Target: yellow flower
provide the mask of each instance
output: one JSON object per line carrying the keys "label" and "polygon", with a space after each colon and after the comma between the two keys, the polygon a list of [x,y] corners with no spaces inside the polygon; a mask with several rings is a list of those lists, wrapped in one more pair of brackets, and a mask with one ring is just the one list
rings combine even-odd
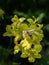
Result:
{"label": "yellow flower", "polygon": [[18,22],[18,18],[15,14],[14,17],[10,20],[13,22]]}
{"label": "yellow flower", "polygon": [[42,45],[38,44],[36,44],[35,43],[34,48],[37,52],[40,52],[42,49]]}
{"label": "yellow flower", "polygon": [[14,48],[14,54],[18,53],[20,50],[18,45],[15,45]]}
{"label": "yellow flower", "polygon": [[18,36],[17,34],[14,39],[14,40],[15,45],[20,38],[19,34]]}
{"label": "yellow flower", "polygon": [[31,46],[30,45],[26,39],[22,40],[20,43],[21,45],[25,50],[30,49]]}
{"label": "yellow flower", "polygon": [[41,58],[41,54],[34,54],[34,57],[37,58]]}
{"label": "yellow flower", "polygon": [[[11,24],[11,26],[9,25],[7,26],[6,30],[7,31],[6,33],[5,36],[12,34],[11,36],[14,36],[15,38],[14,39],[15,46],[14,46],[14,54],[18,53],[19,51],[21,51],[21,56],[22,58],[28,58],[29,62],[35,62],[35,60],[36,58],[41,58],[41,55],[38,53],[41,52],[42,49],[42,45],[40,44],[40,42],[43,38],[44,35],[43,35],[43,31],[42,31],[43,24],[39,24],[37,22],[40,18],[38,17],[38,18],[36,18],[33,16],[33,19],[30,18],[26,19],[27,18],[21,17],[21,18],[18,18],[15,14],[14,17],[11,20],[13,23]],[[24,20],[27,20],[26,22]],[[33,20],[33,19],[35,19]],[[12,30],[10,31],[10,30]],[[40,16],[41,17],[41,16]],[[20,41],[20,42],[19,42]]]}
{"label": "yellow flower", "polygon": [[35,62],[35,58],[31,56],[31,57],[28,58],[28,61],[31,62]]}
{"label": "yellow flower", "polygon": [[21,55],[21,58],[27,58],[28,57],[26,53],[23,52]]}
{"label": "yellow flower", "polygon": [[18,21],[22,22],[26,19],[23,17],[22,17],[18,19],[20,20]]}

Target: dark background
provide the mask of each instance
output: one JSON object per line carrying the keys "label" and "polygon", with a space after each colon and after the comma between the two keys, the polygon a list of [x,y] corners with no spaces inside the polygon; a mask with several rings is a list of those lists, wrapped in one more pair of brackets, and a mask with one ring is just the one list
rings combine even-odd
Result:
{"label": "dark background", "polygon": [[[4,18],[5,19],[0,18],[0,65],[49,65],[49,0],[0,0],[0,8],[3,9],[4,13],[5,11]],[[6,25],[11,24],[11,19],[14,14],[15,14],[19,17],[23,17],[21,16],[28,18],[28,17],[32,17],[33,14],[36,18],[37,17],[42,13],[46,14],[45,15],[42,19],[43,20],[39,21],[39,23],[43,23],[44,27],[43,26],[44,37],[42,41],[41,42],[41,43],[43,47],[43,49],[41,53],[42,54],[42,58],[41,59],[37,59],[34,63],[30,63],[26,60],[28,59],[24,59],[20,58],[20,53],[19,53],[15,55],[13,55],[13,50],[14,44],[12,40],[13,40],[13,37],[9,38],[11,37],[3,37],[3,34],[6,30],[5,31]]]}

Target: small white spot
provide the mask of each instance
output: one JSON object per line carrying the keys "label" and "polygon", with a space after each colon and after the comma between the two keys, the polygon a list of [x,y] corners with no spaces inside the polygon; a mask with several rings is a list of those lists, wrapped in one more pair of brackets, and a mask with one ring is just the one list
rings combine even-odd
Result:
{"label": "small white spot", "polygon": [[28,34],[31,35],[33,34],[35,30],[33,29],[26,32],[30,33]]}
{"label": "small white spot", "polygon": [[24,31],[22,32],[23,38],[27,37],[28,35],[32,35],[33,34],[35,30],[33,28],[32,30]]}
{"label": "small white spot", "polygon": [[23,33],[23,38],[27,37],[28,33],[27,35],[27,31],[23,31],[22,35]]}

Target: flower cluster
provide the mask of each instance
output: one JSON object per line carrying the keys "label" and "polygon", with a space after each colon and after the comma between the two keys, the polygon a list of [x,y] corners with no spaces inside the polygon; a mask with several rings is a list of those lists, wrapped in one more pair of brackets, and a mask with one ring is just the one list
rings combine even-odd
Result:
{"label": "flower cluster", "polygon": [[37,20],[34,16],[32,17],[36,20],[34,20],[31,18],[29,18],[27,19],[23,17],[19,18],[15,15],[13,15],[15,16],[11,19],[12,23],[11,25],[7,25],[6,30],[6,32],[2,35],[7,36],[14,36],[15,37],[14,40],[15,45],[14,48],[14,54],[19,53],[17,52],[21,51],[21,57],[24,58],[28,58],[29,62],[34,62],[36,58],[41,58],[41,54],[40,53],[42,49],[42,45],[40,43],[43,38],[43,31],[42,30],[43,24],[39,24],[37,23],[38,19],[37,17]]}

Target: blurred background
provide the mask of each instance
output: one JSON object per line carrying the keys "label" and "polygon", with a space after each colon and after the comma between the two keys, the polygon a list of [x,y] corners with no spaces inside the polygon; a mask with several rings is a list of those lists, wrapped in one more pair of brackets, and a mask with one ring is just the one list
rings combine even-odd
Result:
{"label": "blurred background", "polygon": [[[0,65],[49,65],[49,0],[0,0]],[[12,38],[8,37],[3,37],[3,34],[6,30],[5,31],[6,25],[13,23],[11,21],[11,19],[15,13],[18,17],[23,17],[21,16],[28,18],[28,17],[32,17],[33,16],[38,17],[41,13],[45,15],[43,17],[41,14],[41,20],[37,23],[41,23],[45,26],[43,28],[44,36],[43,41],[42,39],[41,43],[43,47],[41,54],[42,54],[42,58],[37,60],[33,63],[29,63],[27,59],[24,59],[20,58],[20,53],[19,53],[15,55],[13,54],[13,50],[14,44],[12,40],[14,39],[11,37]],[[1,14],[1,13],[3,13],[2,17]],[[1,10],[2,8],[3,12]]]}

